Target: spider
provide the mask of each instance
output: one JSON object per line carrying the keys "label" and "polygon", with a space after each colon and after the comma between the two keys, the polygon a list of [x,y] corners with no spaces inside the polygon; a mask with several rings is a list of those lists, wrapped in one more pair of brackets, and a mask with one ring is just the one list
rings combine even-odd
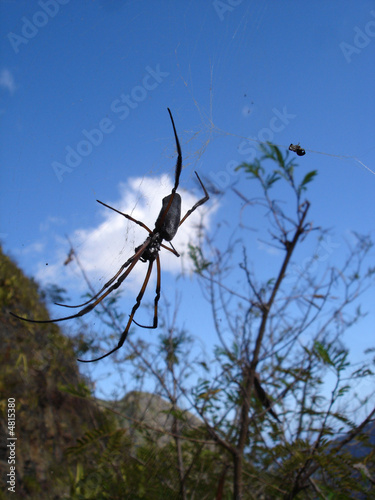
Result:
{"label": "spider", "polygon": [[[172,114],[169,108],[167,108],[171,120],[175,138],[177,153],[177,158],[175,170],[175,182],[170,195],[163,198],[161,210],[155,223],[155,227],[152,231],[142,222],[98,200],[100,204],[116,212],[145,229],[149,234],[143,243],[134,249],[134,254],[120,268],[116,274],[103,286],[99,292],[86,302],[73,306],[55,303],[61,306],[74,308],[83,307],[78,313],[61,318],[49,320],[35,320],[22,317],[14,313],[9,313],[21,320],[36,323],[53,323],[83,316],[90,312],[106,297],[120,286],[134,268],[138,261],[149,262],[145,278],[124,330],[116,347],[102,356],[91,360],[77,359],[81,362],[96,362],[110,355],[122,347],[127,337],[132,322],[143,328],[156,329],[158,324],[158,305],[161,289],[161,268],[159,254],[162,247],[179,257],[180,255],[173,246],[171,242],[183,222],[200,206],[209,200],[209,196],[197,172],[195,173],[204,192],[204,196],[181,218],[181,197],[176,191],[179,185],[179,181],[182,168],[182,158],[181,149]],[[153,324],[149,326],[141,325],[134,320],[134,316],[140,305],[149,281],[155,260],[156,261],[157,277],[154,304],[154,311]],[[170,243],[170,247],[163,244],[164,240]]]}
{"label": "spider", "polygon": [[297,145],[291,144],[290,143],[289,150],[295,152],[299,156],[301,156],[305,155],[305,150],[300,147],[299,142]]}

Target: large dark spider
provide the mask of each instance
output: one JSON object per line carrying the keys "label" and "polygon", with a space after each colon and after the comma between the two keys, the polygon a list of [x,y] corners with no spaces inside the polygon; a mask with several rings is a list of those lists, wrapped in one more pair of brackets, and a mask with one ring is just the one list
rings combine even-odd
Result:
{"label": "large dark spider", "polygon": [[[161,211],[155,223],[155,227],[152,231],[142,222],[98,200],[99,203],[116,212],[147,230],[149,235],[141,245],[135,248],[135,253],[123,264],[119,270],[102,288],[98,293],[85,303],[74,306],[62,304],[56,304],[66,307],[85,307],[76,314],[61,318],[50,320],[32,320],[10,313],[15,317],[22,320],[35,323],[52,323],[80,317],[90,312],[106,297],[120,286],[134,268],[138,261],[148,262],[148,269],[142,286],[132,310],[127,324],[116,347],[104,355],[92,360],[77,359],[82,362],[94,362],[104,358],[121,348],[127,337],[132,322],[143,328],[157,328],[158,322],[158,303],[160,298],[161,284],[161,270],[159,254],[160,250],[164,248],[179,257],[179,254],[173,246],[171,242],[177,232],[180,225],[191,215],[193,211],[208,200],[209,196],[197,172],[195,173],[204,192],[205,196],[201,199],[181,218],[181,197],[176,191],[178,187],[182,166],[182,160],[181,149],[174,122],[170,109],[168,109],[174,132],[178,156],[175,169],[175,183],[170,195],[163,198]],[[156,293],[154,301],[154,313],[153,324],[149,326],[141,325],[134,320],[134,316],[140,305],[149,281],[155,259],[156,260],[157,274]],[[171,244],[171,248],[163,244],[163,239]]]}

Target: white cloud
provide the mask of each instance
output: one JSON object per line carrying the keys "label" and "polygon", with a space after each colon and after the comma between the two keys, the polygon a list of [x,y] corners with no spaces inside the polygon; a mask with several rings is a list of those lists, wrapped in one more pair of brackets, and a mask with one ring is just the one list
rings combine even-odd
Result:
{"label": "white cloud", "polygon": [[[142,243],[148,235],[147,231],[108,208],[98,205],[98,210],[103,220],[95,227],[77,229],[69,237],[83,267],[95,289],[99,290],[119,269],[126,260],[134,254],[134,248]],[[167,174],[160,177],[148,178],[133,178],[119,185],[120,200],[100,200],[111,206],[143,222],[152,230],[156,219],[160,211],[162,198],[171,193],[172,183]],[[175,275],[183,271],[192,272],[192,264],[187,255],[187,243],[197,241],[197,228],[204,213],[204,225],[206,229],[210,227],[210,221],[217,208],[211,199],[206,204],[198,208],[182,225],[173,241],[173,245],[181,255],[180,259],[163,248],[160,253],[162,272],[169,272]],[[67,242],[62,239],[54,259],[50,259],[48,266],[41,262],[38,266],[36,277],[41,283],[57,283],[70,291],[74,289],[81,292],[88,289],[74,260],[67,266],[62,265],[66,258]],[[126,289],[133,293],[137,291],[144,278],[147,268],[146,264],[139,262],[126,280]],[[182,189],[178,190],[182,198],[182,216],[204,195],[200,187],[193,192]]]}
{"label": "white cloud", "polygon": [[48,232],[50,229],[52,227],[65,224],[65,220],[62,218],[48,216],[47,219],[39,224],[39,230],[42,232]]}
{"label": "white cloud", "polygon": [[14,78],[11,72],[7,69],[3,69],[0,73],[0,87],[6,89],[11,93],[9,94],[13,94],[16,89]]}
{"label": "white cloud", "polygon": [[40,242],[35,242],[27,246],[20,249],[14,251],[16,255],[22,255],[22,256],[30,254],[39,254],[39,255],[45,250],[45,246],[42,242],[38,241]]}

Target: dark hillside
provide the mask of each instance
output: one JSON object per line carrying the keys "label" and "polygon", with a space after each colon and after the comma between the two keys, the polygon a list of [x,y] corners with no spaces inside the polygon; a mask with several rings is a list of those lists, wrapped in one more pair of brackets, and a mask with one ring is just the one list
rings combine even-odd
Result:
{"label": "dark hillside", "polygon": [[9,451],[6,446],[9,435],[6,416],[8,398],[15,398],[16,414],[15,434],[17,438],[16,447],[16,494],[12,497],[45,498],[60,498],[65,488],[62,484],[63,477],[66,473],[64,451],[68,446],[72,446],[85,430],[95,427],[102,418],[96,406],[90,400],[77,397],[65,391],[87,394],[88,390],[78,372],[75,354],[71,343],[54,324],[40,325],[20,321],[10,315],[9,311],[27,315],[32,311],[35,317],[48,319],[48,312],[40,300],[36,284],[24,276],[14,263],[0,251],[0,361],[1,369],[0,378],[2,439],[0,449],[1,491],[6,491],[5,481],[10,467],[8,463]]}

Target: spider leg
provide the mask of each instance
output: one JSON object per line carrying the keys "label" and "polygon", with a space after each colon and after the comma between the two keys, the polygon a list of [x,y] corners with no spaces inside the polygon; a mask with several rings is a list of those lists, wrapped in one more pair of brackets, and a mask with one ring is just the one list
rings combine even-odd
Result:
{"label": "spider leg", "polygon": [[87,363],[91,362],[95,362],[100,360],[108,356],[122,347],[127,337],[134,316],[141,303],[144,294],[148,284],[151,275],[153,264],[153,260],[150,259],[147,272],[141,289],[136,299],[136,302],[132,309],[128,322],[125,329],[122,334],[119,342],[117,346],[113,349],[104,355],[94,359],[88,360],[78,359],[78,361]]}
{"label": "spider leg", "polygon": [[178,137],[173,118],[172,114],[169,108],[167,108],[170,116],[174,132],[176,144],[177,152],[178,153],[175,170],[175,183],[170,196],[169,201],[161,217],[159,215],[158,222],[158,226],[161,227],[167,214],[168,214],[170,208],[173,202],[175,195],[177,189],[179,184],[179,180],[182,168],[182,156],[181,149]]}
{"label": "spider leg", "polygon": [[134,256],[133,256],[127,260],[121,267],[117,273],[103,286],[101,290],[87,301],[81,304],[77,305],[69,305],[55,302],[54,304],[60,306],[70,308],[75,308],[82,307],[88,304],[94,300],[107,288],[113,283],[126,267],[128,267],[134,259]]}
{"label": "spider leg", "polygon": [[[115,276],[105,284],[99,292],[90,299],[82,304],[74,305],[69,305],[55,302],[55,305],[62,306],[60,307],[75,308],[82,307],[88,304],[92,301],[96,299],[104,290],[114,282],[121,273],[131,262],[133,258],[133,256],[123,265]],[[127,214],[125,214],[114,208],[104,203],[97,199],[97,202],[108,208],[109,208],[144,228],[151,234],[151,230],[142,222],[133,218]],[[171,251],[167,246],[161,245],[165,248]]]}
{"label": "spider leg", "polygon": [[[62,307],[71,308],[75,308],[82,307],[88,304],[97,298],[106,288],[112,284],[126,267],[131,264],[132,260],[133,260],[134,256],[133,256],[123,265],[113,278],[107,282],[97,294],[92,297],[87,301],[81,304],[77,305],[71,305],[59,303],[55,302],[54,304]],[[180,255],[173,246],[171,242],[169,242],[172,247],[173,248],[170,248],[163,244],[161,244],[161,248],[162,247],[179,257]]]}
{"label": "spider leg", "polygon": [[208,193],[201,180],[197,172],[195,172],[196,175],[205,194],[205,196],[196,203],[185,215],[181,220],[179,224],[179,227],[192,213],[192,212],[196,210],[196,208],[197,208],[203,204],[208,201],[209,197]]}
{"label": "spider leg", "polygon": [[35,320],[22,317],[14,313],[10,312],[11,315],[21,320],[34,323],[54,323],[80,317],[88,313],[92,310],[107,296],[114,290],[118,288],[130,273],[137,263],[142,256],[144,252],[149,244],[150,239],[148,237],[145,242],[141,246],[131,259],[133,260],[131,264],[122,276],[120,276],[116,282],[104,293],[99,297],[91,304],[87,306],[76,314],[66,317],[49,320]]}
{"label": "spider leg", "polygon": [[161,243],[160,246],[165,249],[169,251],[178,257],[180,257],[180,255],[174,247],[170,241],[169,242],[169,243],[172,248],[170,248],[167,246]]}
{"label": "spider leg", "polygon": [[156,291],[156,293],[154,301],[154,313],[153,324],[150,326],[144,326],[137,322],[133,319],[133,322],[138,326],[142,328],[153,329],[157,328],[158,324],[158,303],[160,299],[161,285],[161,271],[160,260],[159,255],[156,256],[157,272],[157,281],[155,293]]}
{"label": "spider leg", "polygon": [[182,166],[182,156],[181,149],[178,137],[173,118],[172,114],[169,108],[167,108],[168,111],[170,116],[174,132],[176,144],[176,147],[178,155],[175,170],[175,182],[174,187],[172,190],[172,194],[176,192],[177,189],[179,184],[179,180],[181,172]]}
{"label": "spider leg", "polygon": [[177,251],[173,245],[171,241],[169,241],[169,243],[172,248],[165,247],[164,245],[161,245],[162,247],[167,249],[173,253],[178,257],[180,257],[180,255]]}
{"label": "spider leg", "polygon": [[[98,200],[97,200],[99,203],[113,210],[123,216],[139,225],[145,229],[151,234],[152,232],[144,223],[140,221],[135,219],[127,214],[125,214],[110,206]],[[171,243],[170,244],[172,247],[172,249],[161,243],[161,247],[162,247],[178,256],[180,256]],[[78,306],[64,306],[67,307],[80,307]],[[62,304],[56,304],[59,305],[64,305]],[[86,304],[81,304],[84,305]]]}
{"label": "spider leg", "polygon": [[137,224],[145,229],[150,233],[152,232],[144,223],[140,221],[135,219],[127,214],[125,214],[114,208],[104,203],[99,200],[96,200],[97,202],[110,209],[114,211],[128,219]]}

